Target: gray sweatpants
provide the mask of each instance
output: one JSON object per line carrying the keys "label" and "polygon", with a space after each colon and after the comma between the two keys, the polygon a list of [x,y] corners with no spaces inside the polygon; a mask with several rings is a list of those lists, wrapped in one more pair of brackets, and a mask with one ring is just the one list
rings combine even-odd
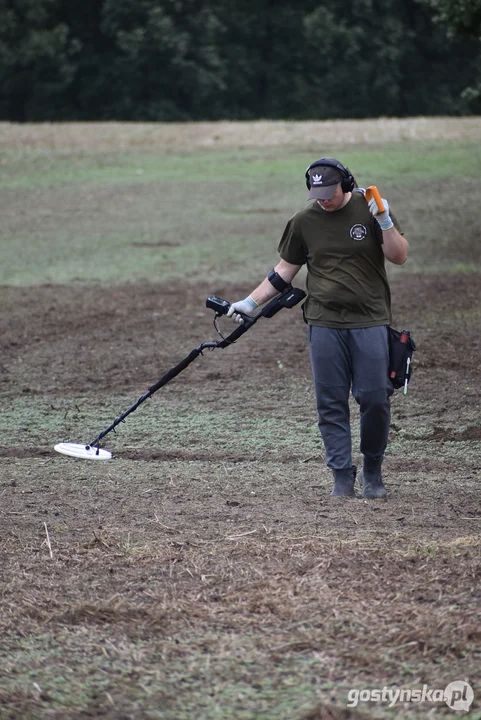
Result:
{"label": "gray sweatpants", "polygon": [[388,378],[389,356],[386,326],[355,329],[336,329],[309,325],[308,329],[309,349],[317,402],[318,424],[325,448],[326,464],[333,469],[343,469],[352,467],[352,443],[350,423],[349,400],[350,390],[360,407],[360,449],[367,463],[374,463],[382,458],[387,445],[390,422],[390,405],[389,398],[394,390]]}

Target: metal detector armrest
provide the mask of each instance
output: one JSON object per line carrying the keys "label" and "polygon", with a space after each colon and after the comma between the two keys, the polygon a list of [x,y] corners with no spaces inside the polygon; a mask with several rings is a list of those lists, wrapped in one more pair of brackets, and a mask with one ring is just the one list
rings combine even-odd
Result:
{"label": "metal detector armrest", "polygon": [[283,292],[268,303],[260,312],[256,317],[263,317],[270,318],[283,308],[292,308],[300,302],[306,297],[306,293],[302,289],[294,287],[290,284]]}

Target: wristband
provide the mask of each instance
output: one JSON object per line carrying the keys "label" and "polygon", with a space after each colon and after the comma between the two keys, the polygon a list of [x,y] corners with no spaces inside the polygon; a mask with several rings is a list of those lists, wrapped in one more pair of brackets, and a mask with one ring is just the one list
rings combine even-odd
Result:
{"label": "wristband", "polygon": [[391,229],[394,225],[392,220],[390,216],[389,215],[381,221],[378,216],[377,218],[376,218],[381,229],[382,231]]}
{"label": "wristband", "polygon": [[257,303],[250,295],[243,301],[245,302],[249,305],[251,310],[255,310],[258,306],[259,308],[259,303]]}

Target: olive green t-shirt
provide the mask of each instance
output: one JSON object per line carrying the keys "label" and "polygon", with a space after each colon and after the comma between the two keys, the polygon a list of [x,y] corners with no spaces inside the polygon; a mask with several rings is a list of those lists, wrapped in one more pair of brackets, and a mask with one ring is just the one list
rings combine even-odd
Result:
{"label": "olive green t-shirt", "polygon": [[[288,222],[278,248],[281,258],[292,264],[307,265],[307,299],[304,306],[304,311],[307,322],[312,325],[340,328],[352,328],[369,327],[391,323],[391,300],[382,247],[382,231],[369,210],[362,192],[353,192],[351,199],[344,207],[337,211],[327,212],[315,201],[296,213]],[[390,213],[394,225],[401,232],[395,217]]]}

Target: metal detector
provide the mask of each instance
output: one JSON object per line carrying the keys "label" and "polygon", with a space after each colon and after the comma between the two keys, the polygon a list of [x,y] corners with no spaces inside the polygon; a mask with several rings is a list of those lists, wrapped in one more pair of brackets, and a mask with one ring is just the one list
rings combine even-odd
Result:
{"label": "metal detector", "polygon": [[227,313],[230,307],[230,303],[214,295],[208,297],[206,301],[206,307],[215,311],[214,326],[221,340],[217,341],[206,342],[193,349],[182,361],[168,371],[153,385],[130,407],[118,417],[89,444],[61,443],[54,446],[54,450],[62,454],[77,458],[103,460],[112,458],[111,451],[99,448],[100,440],[112,431],[143,403],[162,387],[168,383],[184,370],[206,349],[213,350],[219,348],[223,349],[234,343],[258,321],[261,317],[270,318],[283,308],[292,308],[304,299],[306,295],[304,291],[289,285],[283,292],[268,303],[255,315],[242,315],[243,321],[231,334],[224,338],[217,325],[217,318]]}

